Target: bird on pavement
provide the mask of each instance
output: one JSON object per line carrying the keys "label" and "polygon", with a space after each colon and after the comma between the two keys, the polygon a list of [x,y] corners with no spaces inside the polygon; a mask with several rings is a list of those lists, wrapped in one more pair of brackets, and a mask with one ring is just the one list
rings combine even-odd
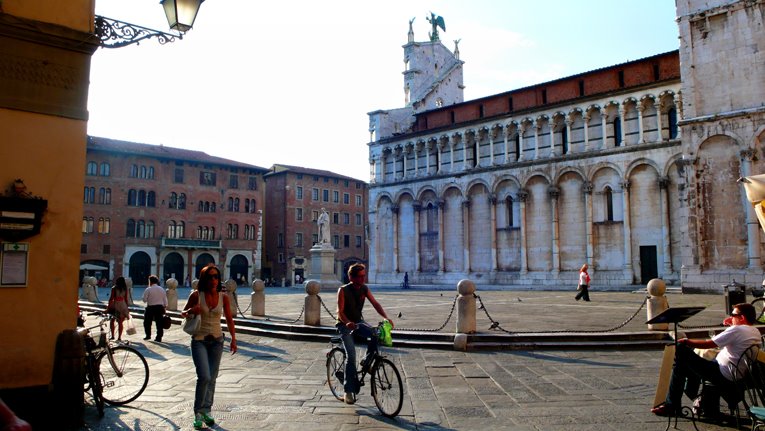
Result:
{"label": "bird on pavement", "polygon": [[402,318],[403,315],[402,312],[399,312],[398,314],[398,318]]}
{"label": "bird on pavement", "polygon": [[496,322],[493,322],[489,328],[489,330],[496,330],[499,325],[499,323],[495,321]]}
{"label": "bird on pavement", "polygon": [[523,302],[522,301],[520,297],[517,297],[517,301],[519,302]]}

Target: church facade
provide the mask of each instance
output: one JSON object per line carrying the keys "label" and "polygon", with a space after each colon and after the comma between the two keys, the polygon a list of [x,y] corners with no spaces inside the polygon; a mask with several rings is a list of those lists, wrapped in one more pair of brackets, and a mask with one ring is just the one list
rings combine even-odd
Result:
{"label": "church facade", "polygon": [[[762,2],[725,2],[723,16],[737,26],[713,22],[703,40],[696,21],[707,13],[707,6],[694,10],[696,0],[677,5],[682,49],[469,101],[463,101],[462,65],[457,46],[452,53],[436,37],[426,42],[415,42],[411,29],[405,49],[405,108],[371,111],[369,220],[370,232],[369,283],[398,284],[407,273],[411,284],[449,284],[467,277],[479,284],[575,287],[580,266],[587,262],[597,286],[642,284],[655,277],[690,288],[709,289],[735,280],[752,284],[762,282],[761,244],[758,223],[735,179],[758,171],[760,129],[752,115],[761,112],[762,89],[747,88],[743,76],[738,86],[724,87],[713,54],[736,37],[762,48],[762,35],[755,30],[762,21]],[[762,62],[740,50],[727,50],[730,65],[745,61],[750,71],[763,79]],[[709,94],[729,102],[726,106],[709,99]],[[726,81],[737,78],[732,69]],[[720,119],[721,107],[728,115]]]}

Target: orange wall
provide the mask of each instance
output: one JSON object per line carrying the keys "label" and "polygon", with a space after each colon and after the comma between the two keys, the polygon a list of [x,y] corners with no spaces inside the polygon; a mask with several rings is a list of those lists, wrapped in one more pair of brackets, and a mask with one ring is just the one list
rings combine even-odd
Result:
{"label": "orange wall", "polygon": [[95,0],[2,0],[0,3],[0,10],[4,13],[16,16],[60,25],[77,30],[87,32],[92,32],[94,18]]}
{"label": "orange wall", "polygon": [[4,109],[0,109],[0,191],[4,192],[17,177],[23,179],[29,192],[48,200],[48,206],[40,234],[23,241],[30,244],[27,287],[0,288],[0,303],[5,311],[0,314],[0,327],[5,328],[0,343],[0,388],[22,387],[48,384],[51,380],[56,337],[61,331],[75,326],[78,289],[73,282],[78,276],[84,179],[82,169],[85,158],[86,122]]}

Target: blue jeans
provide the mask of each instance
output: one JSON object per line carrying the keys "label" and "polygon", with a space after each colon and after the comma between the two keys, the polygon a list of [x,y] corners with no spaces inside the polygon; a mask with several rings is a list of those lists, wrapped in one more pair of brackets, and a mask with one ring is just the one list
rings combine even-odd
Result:
{"label": "blue jeans", "polygon": [[726,392],[735,387],[733,382],[724,377],[720,371],[718,362],[714,360],[707,360],[694,353],[693,349],[685,345],[680,344],[677,346],[675,363],[672,372],[668,393],[666,398],[666,402],[678,408],[681,404],[681,399],[684,391],[689,398],[694,399],[698,394],[701,381],[708,381],[719,387],[721,391]]}
{"label": "blue jeans", "polygon": [[358,393],[360,389],[356,366],[356,353],[354,336],[360,337],[364,339],[369,339],[366,353],[364,357],[364,362],[368,364],[369,360],[375,355],[378,349],[378,337],[374,328],[363,321],[357,323],[357,329],[352,332],[348,328],[341,324],[336,325],[341,337],[346,354],[345,378],[344,387],[345,392]]}
{"label": "blue jeans", "polygon": [[210,413],[213,402],[216,383],[223,351],[224,337],[211,340],[191,340],[191,351],[192,357],[196,370],[197,378],[194,405],[194,413]]}

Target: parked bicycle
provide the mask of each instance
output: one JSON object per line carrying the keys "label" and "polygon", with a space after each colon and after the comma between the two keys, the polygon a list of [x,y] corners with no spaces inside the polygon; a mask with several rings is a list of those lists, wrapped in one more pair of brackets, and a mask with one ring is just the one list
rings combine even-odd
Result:
{"label": "parked bicycle", "polygon": [[[379,349],[375,353],[370,364],[357,367],[360,385],[364,386],[365,375],[370,374],[371,394],[380,412],[387,417],[395,417],[401,410],[403,403],[403,386],[400,374],[393,362],[380,353]],[[333,395],[339,400],[343,400],[344,390],[346,356],[341,337],[331,337],[331,347],[326,356],[327,382]],[[375,330],[373,336],[378,336],[382,321]]]}
{"label": "parked bicycle", "polygon": [[[112,315],[98,311],[87,315],[92,316],[99,316],[98,324],[88,327],[78,328],[78,332],[84,336],[86,352],[84,391],[91,390],[100,417],[104,416],[104,402],[113,405],[124,405],[138,398],[143,392],[148,384],[149,374],[149,368],[146,360],[142,354],[135,349],[127,345],[107,340],[107,324],[116,317]],[[90,332],[98,327],[100,331],[94,335]]]}

